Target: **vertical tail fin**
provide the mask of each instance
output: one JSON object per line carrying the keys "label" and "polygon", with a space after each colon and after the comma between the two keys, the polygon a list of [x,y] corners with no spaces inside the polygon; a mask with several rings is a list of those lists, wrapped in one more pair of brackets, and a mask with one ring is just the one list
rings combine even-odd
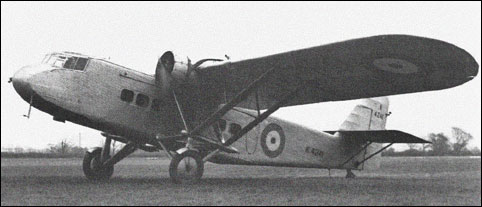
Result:
{"label": "vertical tail fin", "polygon": [[350,131],[363,130],[385,130],[386,120],[388,113],[389,102],[387,97],[379,97],[375,98],[363,99],[362,102],[355,107],[340,127],[340,130]]}
{"label": "vertical tail fin", "polygon": [[[387,97],[380,97],[376,98],[363,99],[362,102],[355,107],[340,127],[340,131],[356,131],[379,130],[385,130],[386,121],[389,114],[388,110],[389,102]],[[380,166],[380,153],[363,164],[359,166],[359,169],[378,169]],[[367,149],[362,154],[355,159],[360,160],[382,148],[382,145],[377,143],[371,143]],[[357,151],[360,149],[358,148],[351,148]]]}

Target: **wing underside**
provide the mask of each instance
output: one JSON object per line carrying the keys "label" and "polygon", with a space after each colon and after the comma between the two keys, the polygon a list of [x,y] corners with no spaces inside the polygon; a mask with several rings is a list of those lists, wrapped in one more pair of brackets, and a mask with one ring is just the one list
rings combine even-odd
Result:
{"label": "wing underside", "polygon": [[299,88],[299,92],[288,102],[282,106],[298,105],[330,101],[337,101],[436,90],[453,87],[467,82],[478,74],[478,65],[472,56],[462,49],[448,43],[437,40],[427,38],[403,35],[383,35],[352,40],[252,59],[202,68],[203,83],[202,87],[209,91],[209,96],[221,102],[232,98],[268,70],[275,69],[257,89],[256,93],[237,106],[250,109],[266,109],[284,94]]}

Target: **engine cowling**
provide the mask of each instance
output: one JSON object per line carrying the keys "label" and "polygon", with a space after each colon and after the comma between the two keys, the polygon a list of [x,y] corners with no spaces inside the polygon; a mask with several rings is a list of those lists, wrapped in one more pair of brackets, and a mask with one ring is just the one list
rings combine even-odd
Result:
{"label": "engine cowling", "polygon": [[204,62],[211,61],[224,61],[220,59],[216,59],[212,58],[199,60],[195,64],[191,64],[191,61],[188,57],[186,62],[180,61],[176,61],[174,53],[171,51],[167,51],[159,58],[157,64],[155,74],[156,85],[157,84],[159,85],[165,90],[169,89],[175,85],[180,84],[194,84],[196,80],[196,74],[200,72],[199,68]]}

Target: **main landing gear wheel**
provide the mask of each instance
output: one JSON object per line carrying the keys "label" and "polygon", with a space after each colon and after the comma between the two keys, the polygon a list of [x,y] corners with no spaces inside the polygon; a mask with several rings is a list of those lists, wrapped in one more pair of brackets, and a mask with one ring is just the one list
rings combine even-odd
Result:
{"label": "main landing gear wheel", "polygon": [[83,160],[83,170],[86,177],[90,180],[106,180],[110,178],[113,174],[114,168],[113,166],[107,167],[102,167],[101,156],[102,152],[102,148],[97,148],[91,152],[86,152],[86,153]]}
{"label": "main landing gear wheel", "polygon": [[180,154],[175,155],[171,161],[169,168],[169,172],[170,176],[174,183],[191,184],[199,182],[203,174],[204,167],[204,163],[201,157],[198,152],[192,150],[188,150]]}

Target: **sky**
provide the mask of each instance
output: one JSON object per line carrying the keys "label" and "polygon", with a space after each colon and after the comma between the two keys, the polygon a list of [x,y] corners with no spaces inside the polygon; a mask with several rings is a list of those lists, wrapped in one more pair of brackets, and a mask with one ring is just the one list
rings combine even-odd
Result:
{"label": "sky", "polygon": [[[68,122],[64,123],[53,121],[52,116],[33,108],[30,119],[23,117],[28,111],[28,103],[22,100],[8,80],[22,66],[39,63],[45,54],[54,51],[72,51],[95,56],[109,58],[113,62],[150,74],[154,73],[158,56],[170,49],[180,57],[188,56],[194,61],[203,58],[223,58],[226,53],[235,61],[362,37],[385,34],[404,34],[434,38],[448,42],[464,49],[472,55],[480,65],[481,61],[481,2],[275,2],[55,2],[1,2],[1,148],[19,147],[41,149],[65,139],[72,143],[86,147],[100,146],[104,139],[98,131]],[[472,134],[474,138],[468,147],[481,147],[481,77],[480,73],[474,80],[454,88],[438,91],[390,96],[390,110],[392,114],[387,121],[387,129],[401,130],[423,138],[429,133],[443,132],[451,137],[451,127],[457,126]],[[319,130],[336,130],[359,100],[330,102],[283,108],[276,112],[275,116]],[[405,145],[397,145],[398,150],[404,149]]]}

